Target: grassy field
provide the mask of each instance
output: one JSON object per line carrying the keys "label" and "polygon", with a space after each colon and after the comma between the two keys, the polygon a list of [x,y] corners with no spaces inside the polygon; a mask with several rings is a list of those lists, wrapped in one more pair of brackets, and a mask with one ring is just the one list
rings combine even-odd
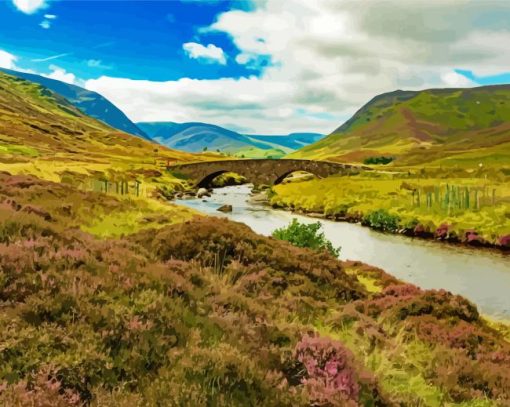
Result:
{"label": "grassy field", "polygon": [[492,180],[483,178],[437,178],[433,176],[424,178],[417,178],[413,175],[382,173],[365,173],[358,176],[348,177],[339,176],[277,185],[272,188],[270,201],[272,205],[310,212],[318,212],[334,217],[363,222],[372,227],[392,232],[402,231],[448,239],[481,243],[483,241],[496,245],[508,245],[507,239],[510,234],[510,183],[506,180]]}

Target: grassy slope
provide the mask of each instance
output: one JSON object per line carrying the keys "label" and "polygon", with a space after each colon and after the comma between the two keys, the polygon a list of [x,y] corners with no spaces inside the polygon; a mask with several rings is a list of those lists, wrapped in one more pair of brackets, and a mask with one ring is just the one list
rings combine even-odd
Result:
{"label": "grassy slope", "polygon": [[167,160],[173,161],[193,161],[201,158],[196,155],[174,151],[111,128],[102,123],[83,114],[63,98],[38,85],[1,73],[0,78],[0,169],[16,172],[27,172],[46,178],[58,180],[63,170],[83,173],[90,171],[104,171],[109,169],[123,171],[135,168],[153,169]]}
{"label": "grassy slope", "polygon": [[77,197],[81,206],[68,208],[61,198],[73,193],[67,186],[29,177],[0,175],[0,405],[39,405],[66,406],[89,402],[95,406],[251,406],[308,406],[312,405],[349,406],[401,405],[418,406],[506,406],[510,401],[510,344],[478,315],[473,305],[460,297],[439,291],[425,291],[403,284],[379,270],[357,263],[342,263],[326,254],[293,247],[286,243],[257,235],[244,225],[215,218],[203,218],[115,239],[99,239],[75,228],[104,208],[125,204],[89,191]]}
{"label": "grassy slope", "polygon": [[[167,191],[176,188],[182,188],[183,182],[162,170],[166,162],[193,161],[215,158],[209,155],[196,155],[172,150],[112,128],[84,114],[60,96],[39,85],[0,72],[0,170],[13,174],[30,174],[42,179],[66,183],[68,194],[59,198],[67,204],[80,207],[82,191],[108,191],[110,196],[97,200],[97,212],[92,211],[87,219],[85,210],[82,222],[84,228],[99,235],[117,235],[138,230],[139,228],[171,223],[189,218],[191,212],[176,206],[164,205],[153,198],[163,189]],[[102,204],[106,205],[107,210],[100,209]],[[154,219],[160,216],[167,220]],[[123,190],[120,194],[121,182]]]}
{"label": "grassy slope", "polygon": [[435,89],[416,92],[398,91],[377,96],[359,110],[352,118],[323,140],[292,153],[289,157],[325,159],[347,162],[361,162],[367,157],[384,155],[396,157],[393,166],[410,166],[414,165],[474,167],[481,163],[487,166],[510,166],[510,86],[504,86],[489,86],[470,89]]}
{"label": "grassy slope", "polygon": [[34,83],[37,83],[63,96],[76,107],[89,116],[93,117],[115,128],[128,133],[137,135],[143,138],[147,139],[147,135],[142,132],[121,110],[101,95],[95,92],[87,90],[78,86],[70,84],[60,81],[29,73],[21,72],[0,68],[0,70],[10,75],[22,78]]}

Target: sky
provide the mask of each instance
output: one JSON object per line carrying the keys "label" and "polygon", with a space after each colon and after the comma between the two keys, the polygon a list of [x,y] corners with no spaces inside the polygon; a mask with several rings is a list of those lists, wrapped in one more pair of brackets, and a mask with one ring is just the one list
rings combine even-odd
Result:
{"label": "sky", "polygon": [[205,0],[140,1],[0,0],[0,67],[32,72],[70,83],[98,92],[112,101],[134,121],[208,122],[245,133],[276,134],[311,131],[327,134],[339,126],[373,96],[398,89],[416,90],[437,87],[469,87],[510,82],[510,1],[476,0]]}

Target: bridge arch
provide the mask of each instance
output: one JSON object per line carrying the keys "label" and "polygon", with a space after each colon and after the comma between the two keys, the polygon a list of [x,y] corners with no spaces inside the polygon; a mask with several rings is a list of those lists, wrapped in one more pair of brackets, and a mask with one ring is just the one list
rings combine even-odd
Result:
{"label": "bridge arch", "polygon": [[293,173],[303,171],[301,172],[306,172],[318,178],[322,178],[320,175],[312,171],[309,171],[301,169],[292,169],[294,170],[287,171],[285,172],[281,175],[276,178],[275,181],[273,181],[272,185],[277,185],[283,182],[289,175]]}
{"label": "bridge arch", "polygon": [[[196,185],[200,188],[202,187],[206,188],[209,187],[214,179],[219,176],[230,171],[226,170],[220,170],[211,173],[202,178]],[[241,175],[243,174],[238,174]]]}

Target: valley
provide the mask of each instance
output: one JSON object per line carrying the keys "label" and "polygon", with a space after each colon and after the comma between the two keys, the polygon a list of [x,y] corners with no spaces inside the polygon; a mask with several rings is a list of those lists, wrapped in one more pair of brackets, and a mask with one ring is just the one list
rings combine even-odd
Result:
{"label": "valley", "polygon": [[[510,190],[507,121],[507,87],[397,92],[376,97],[332,134],[244,135],[206,123],[134,122],[122,114],[107,115],[115,106],[102,96],[38,78],[0,73],[0,405],[103,406],[456,406],[469,407],[510,405],[510,304],[507,293],[510,282]],[[298,231],[296,239],[307,244],[300,246],[272,233],[287,226],[295,217],[301,226],[316,225],[320,237],[341,252],[313,247]],[[253,186],[259,195],[260,203],[248,202]],[[251,182],[257,183],[211,190],[206,188]],[[218,213],[220,205],[231,205],[232,212]]]}

